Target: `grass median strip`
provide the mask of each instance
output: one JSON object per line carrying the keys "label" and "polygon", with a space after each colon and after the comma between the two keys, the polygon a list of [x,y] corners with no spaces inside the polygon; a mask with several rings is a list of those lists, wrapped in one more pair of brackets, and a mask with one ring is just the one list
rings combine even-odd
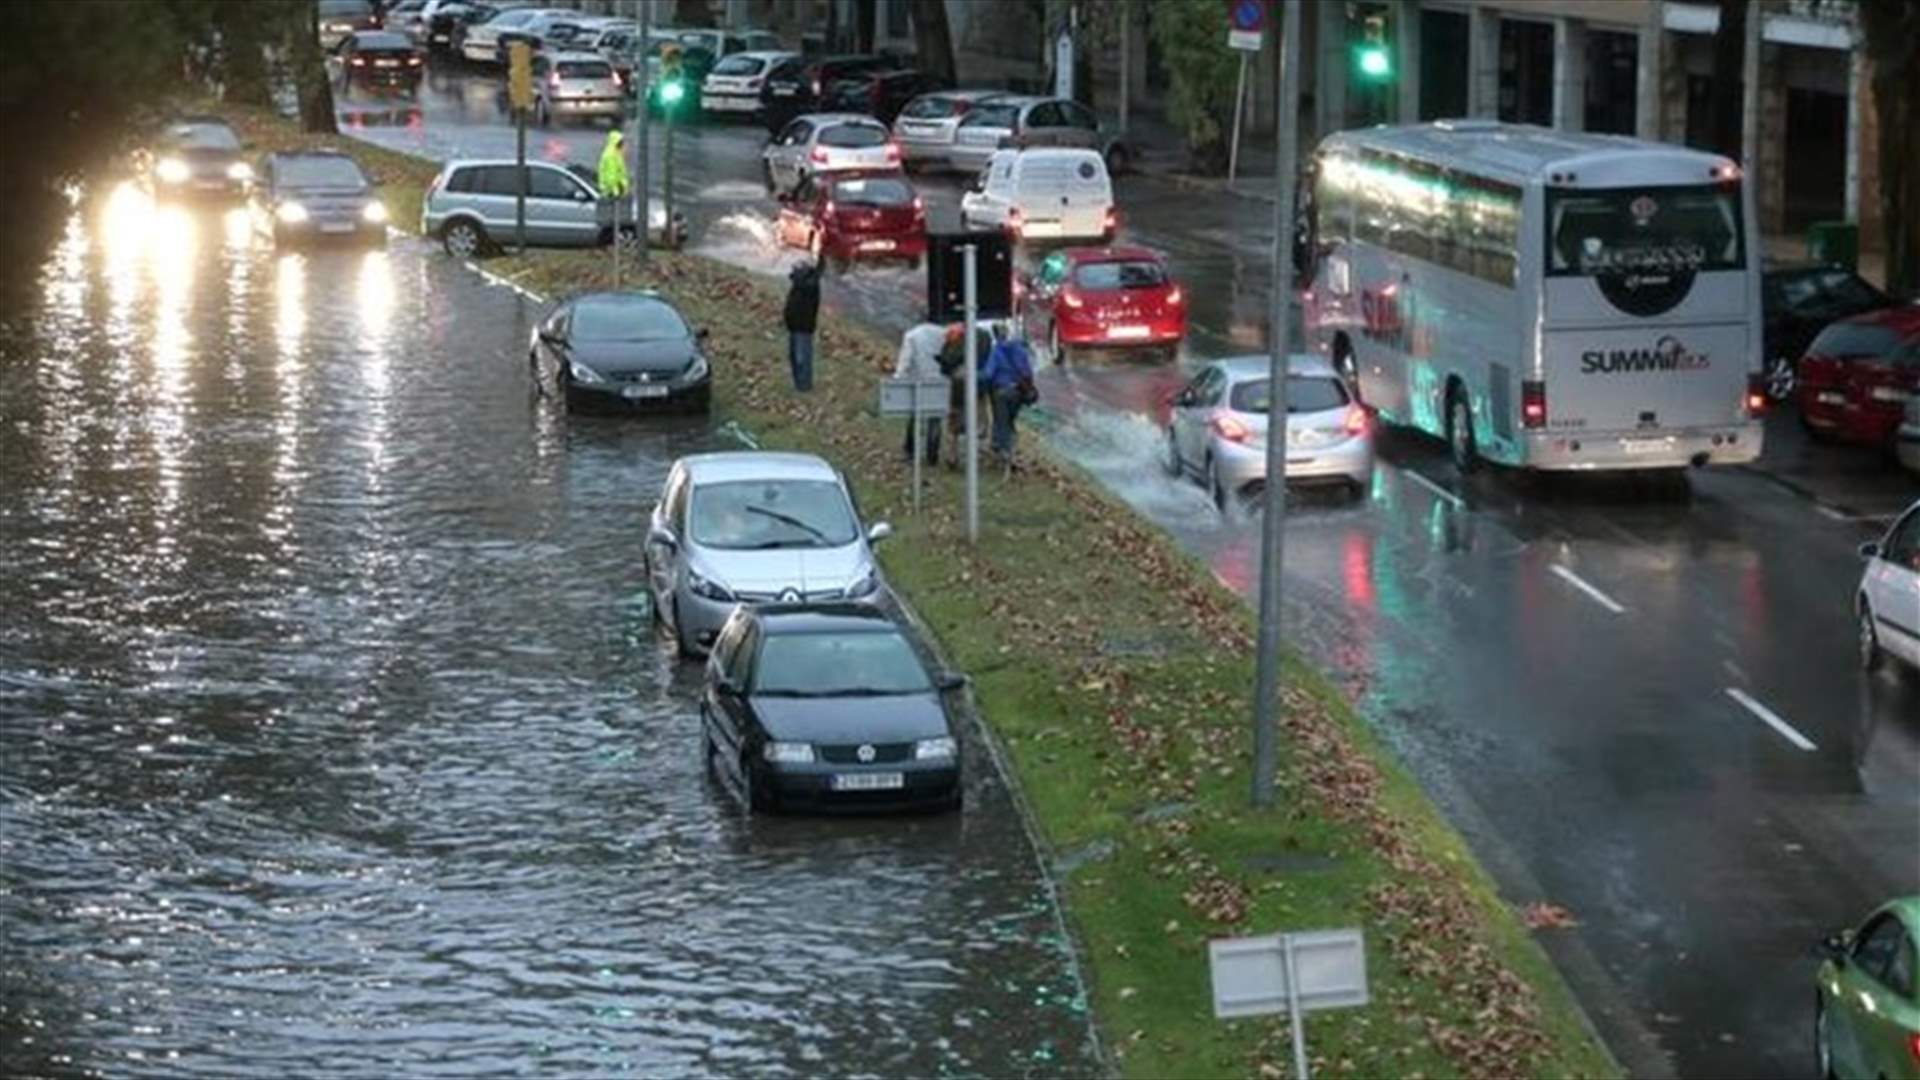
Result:
{"label": "grass median strip", "polygon": [[[1253,626],[1247,607],[1153,529],[1070,466],[1030,452],[1024,474],[982,476],[981,542],[967,545],[958,513],[961,479],[936,468],[923,515],[911,518],[900,424],[873,417],[874,378],[892,363],[893,343],[830,311],[821,319],[813,394],[792,394],[786,371],[778,284],[700,256],[655,252],[647,279],[712,334],[717,410],[753,432],[762,446],[821,453],[847,471],[868,517],[893,520],[897,537],[879,549],[890,580],[933,629],[950,659],[974,675],[977,704],[1004,744],[1047,843],[1088,970],[1094,1013],[1119,1070],[1131,1076],[1285,1076],[1290,1056],[1285,1018],[1222,1024],[1210,1017],[1205,942],[1228,935],[1358,925],[1367,932],[1372,1005],[1311,1016],[1307,1034],[1318,1076],[1605,1076],[1619,1071],[1585,1026],[1554,969],[1458,838],[1344,702],[1315,674],[1290,661],[1278,807],[1256,814],[1247,805]],[[539,252],[489,261],[488,270],[548,298],[606,284],[605,252]],[[381,162],[356,143],[353,150],[396,186],[425,183],[431,165]]]}

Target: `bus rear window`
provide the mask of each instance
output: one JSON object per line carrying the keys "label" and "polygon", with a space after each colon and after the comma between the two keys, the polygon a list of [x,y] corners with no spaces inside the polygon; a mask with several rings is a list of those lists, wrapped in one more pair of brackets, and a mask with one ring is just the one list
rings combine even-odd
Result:
{"label": "bus rear window", "polygon": [[1548,269],[1549,274],[1587,276],[1618,273],[1735,270],[1745,268],[1739,187],[1733,184],[1590,190],[1549,190],[1547,195]]}

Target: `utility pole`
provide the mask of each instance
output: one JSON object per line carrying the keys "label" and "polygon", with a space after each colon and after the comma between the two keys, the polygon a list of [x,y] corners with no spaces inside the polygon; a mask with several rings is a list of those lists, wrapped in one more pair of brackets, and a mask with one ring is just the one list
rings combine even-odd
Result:
{"label": "utility pole", "polygon": [[1293,281],[1292,241],[1296,178],[1300,65],[1300,3],[1283,4],[1282,74],[1279,92],[1276,178],[1277,196],[1274,208],[1268,418],[1257,641],[1252,802],[1259,809],[1272,804],[1277,757],[1277,730],[1281,707],[1282,585],[1288,431],[1287,378]]}
{"label": "utility pole", "polygon": [[639,226],[637,230],[637,273],[644,276],[647,266],[650,237],[650,154],[648,124],[648,108],[649,80],[646,65],[646,47],[650,22],[651,0],[634,0],[637,10],[637,27],[632,50],[632,76],[636,91],[635,141],[637,153],[637,184],[633,185],[637,194]]}

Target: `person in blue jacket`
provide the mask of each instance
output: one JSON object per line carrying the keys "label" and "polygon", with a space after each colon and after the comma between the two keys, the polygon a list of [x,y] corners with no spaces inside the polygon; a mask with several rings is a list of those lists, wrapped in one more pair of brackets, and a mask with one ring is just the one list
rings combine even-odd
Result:
{"label": "person in blue jacket", "polygon": [[1030,355],[1026,342],[1010,336],[1005,327],[995,327],[996,342],[980,368],[979,379],[991,403],[992,417],[991,448],[998,464],[1005,471],[1012,471],[1016,436],[1016,421],[1020,410],[1038,401]]}

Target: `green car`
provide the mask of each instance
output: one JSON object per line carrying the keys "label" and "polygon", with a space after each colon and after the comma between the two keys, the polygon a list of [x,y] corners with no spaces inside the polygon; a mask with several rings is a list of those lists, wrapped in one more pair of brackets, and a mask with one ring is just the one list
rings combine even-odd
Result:
{"label": "green car", "polygon": [[1868,917],[1857,931],[1846,929],[1821,943],[1825,959],[1817,974],[1815,1032],[1818,1065],[1822,1078],[1878,1078],[1920,1080],[1920,959],[1915,942],[1920,941],[1920,894],[1890,901]]}

